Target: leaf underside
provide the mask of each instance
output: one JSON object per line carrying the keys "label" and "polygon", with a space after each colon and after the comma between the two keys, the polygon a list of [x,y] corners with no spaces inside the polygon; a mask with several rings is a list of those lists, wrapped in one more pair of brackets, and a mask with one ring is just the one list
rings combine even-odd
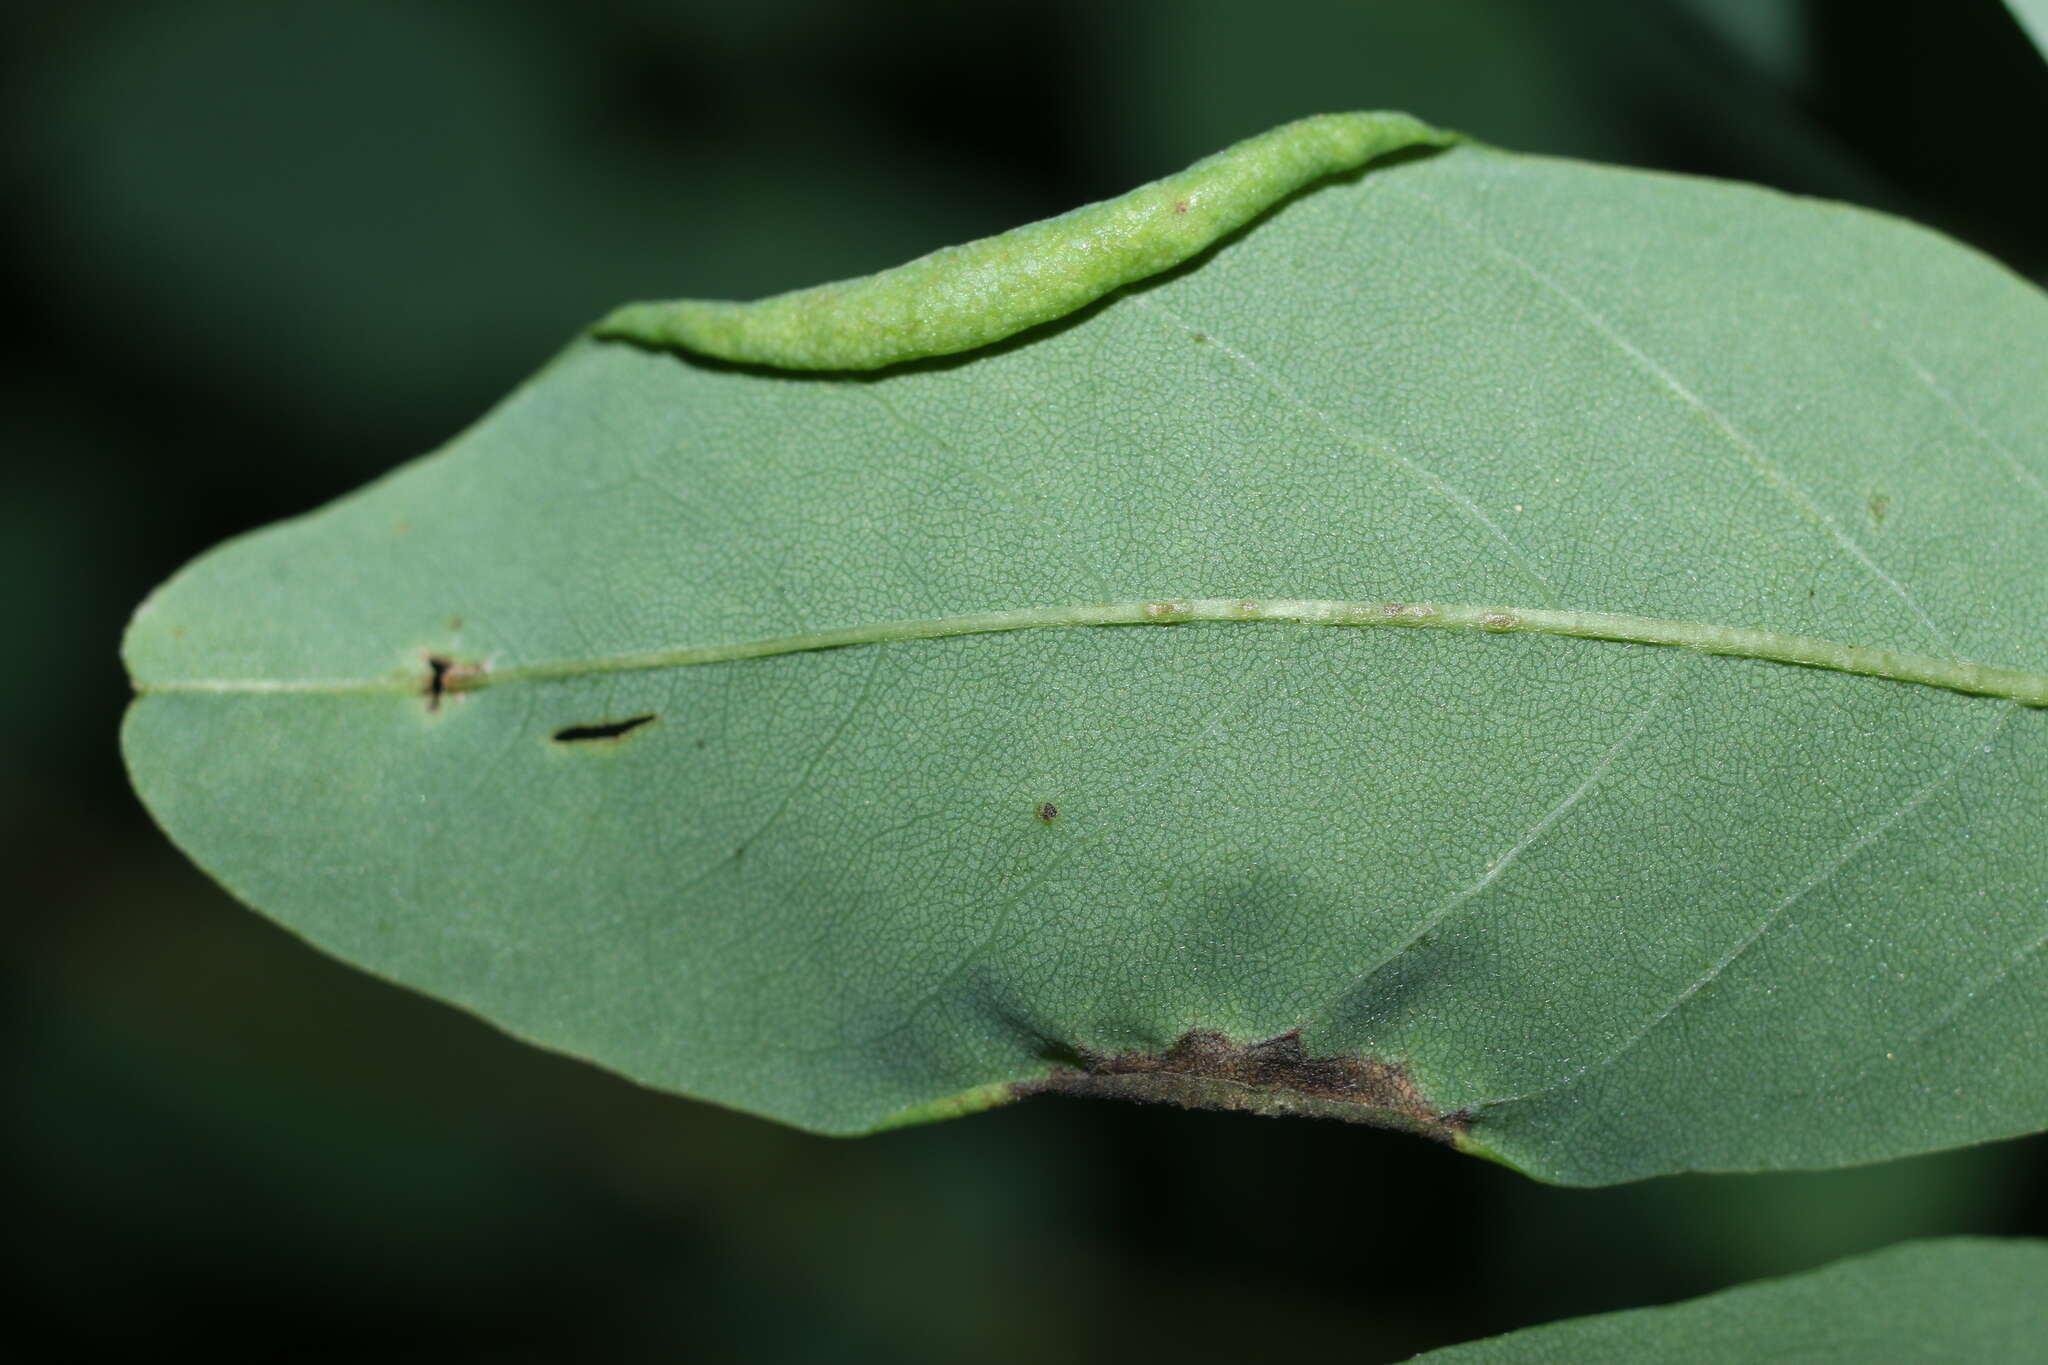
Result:
{"label": "leaf underside", "polygon": [[1647,1361],[1709,1365],[1732,1361],[1858,1362],[1906,1359],[1926,1365],[2048,1361],[2048,1243],[1959,1238],[1912,1243],[1815,1271],[1743,1287],[1678,1304],[1566,1321],[1424,1354],[1415,1360],[1440,1365],[1629,1365]]}
{"label": "leaf underside", "polygon": [[1517,156],[1468,145],[1317,188],[1187,267],[986,351],[863,375],[787,376],[584,338],[444,451],[312,516],[229,543],[182,571],[139,611],[125,650],[140,692],[123,739],[139,791],[173,838],[237,894],[337,955],[640,1080],[828,1132],[857,1132],[1053,1089],[1356,1116],[1429,1132],[1551,1180],[1594,1184],[1677,1170],[1833,1165],[2037,1130],[2048,1123],[2048,713],[2003,698],[1691,650],[1511,631],[1330,629],[1283,619],[1013,630],[673,663],[673,652],[993,612],[1232,598],[1620,613],[2048,673],[2048,304],[2023,280],[1937,235],[1866,212],[1729,185]]}

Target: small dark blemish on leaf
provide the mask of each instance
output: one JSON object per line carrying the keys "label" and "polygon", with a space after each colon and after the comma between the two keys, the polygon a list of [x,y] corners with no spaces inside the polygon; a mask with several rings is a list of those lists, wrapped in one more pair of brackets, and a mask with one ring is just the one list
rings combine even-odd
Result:
{"label": "small dark blemish on leaf", "polygon": [[1881,490],[1871,492],[1868,501],[1869,512],[1874,526],[1881,527],[1888,513],[1892,501],[1889,495]]}
{"label": "small dark blemish on leaf", "polygon": [[1492,631],[1511,631],[1519,625],[1519,620],[1514,614],[1503,612],[1495,612],[1482,615],[1480,623],[1483,628]]}
{"label": "small dark blemish on leaf", "polygon": [[556,743],[574,743],[615,740],[654,721],[657,716],[648,713],[616,721],[573,725],[557,730],[552,737]]}
{"label": "small dark blemish on leaf", "polygon": [[1185,215],[1190,207],[1189,201],[1185,200],[1179,200],[1174,203],[1173,208],[1173,212],[1176,216]]}
{"label": "small dark blemish on leaf", "polygon": [[1037,817],[1040,821],[1049,824],[1056,820],[1059,814],[1058,808],[1052,802],[1046,802],[1039,805],[1036,810]]}
{"label": "small dark blemish on leaf", "polygon": [[1310,1056],[1297,1030],[1261,1041],[1242,1044],[1212,1030],[1189,1030],[1164,1051],[1100,1054],[1073,1047],[1056,1048],[1057,1067],[1047,1076],[1010,1087],[1017,1098],[1046,1094],[1172,1104],[1188,1108],[1332,1118],[1398,1129],[1454,1144],[1471,1128],[1468,1112],[1441,1112],[1427,1101],[1404,1064],[1363,1056]]}
{"label": "small dark blemish on leaf", "polygon": [[439,711],[444,698],[449,694],[465,690],[484,674],[486,668],[480,663],[459,661],[449,656],[429,653],[424,656],[428,671],[422,690],[430,713]]}
{"label": "small dark blemish on leaf", "polygon": [[447,687],[447,676],[454,666],[453,661],[445,657],[429,654],[426,659],[429,673],[425,689],[427,708],[430,712],[438,711]]}

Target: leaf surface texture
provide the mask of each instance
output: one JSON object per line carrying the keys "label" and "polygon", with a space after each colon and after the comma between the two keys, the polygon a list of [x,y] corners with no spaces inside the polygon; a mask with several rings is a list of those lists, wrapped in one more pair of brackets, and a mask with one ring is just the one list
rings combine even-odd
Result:
{"label": "leaf surface texture", "polygon": [[[1339,629],[1287,620],[1215,620],[884,639],[887,624],[1111,604],[1242,599],[1624,613],[2048,673],[2048,303],[2020,278],[1938,235],[1868,212],[1731,185],[1458,147],[1323,184],[1188,265],[988,350],[861,375],[786,375],[583,338],[449,447],[314,515],[231,542],[182,571],[139,611],[125,653],[140,690],[124,739],[139,791],[176,841],[244,899],[341,957],[643,1081],[833,1133],[983,1106],[1031,1085],[1214,1038],[1384,1066],[1455,1141],[1548,1179],[1591,1184],[1678,1170],[1833,1165],[2035,1130],[2048,1123],[2048,711],[1912,683],[1675,648],[1478,629]],[[676,652],[852,630],[877,642],[675,665]],[[1244,1107],[1283,1109],[1304,1069],[1277,1066],[1270,1096],[1225,1077]]]}

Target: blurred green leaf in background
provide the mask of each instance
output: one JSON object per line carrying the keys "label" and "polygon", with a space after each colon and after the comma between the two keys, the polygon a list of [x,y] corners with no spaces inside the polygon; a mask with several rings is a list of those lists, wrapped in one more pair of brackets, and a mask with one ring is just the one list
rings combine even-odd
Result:
{"label": "blurred green leaf in background", "polygon": [[2048,1247],[2039,1242],[1960,1238],[1913,1243],[1810,1273],[1738,1288],[1688,1303],[1616,1313],[1526,1330],[1418,1358],[1439,1365],[1629,1365],[1644,1361],[1911,1361],[1926,1365],[2037,1358],[2048,1323],[2048,1300],[2040,1293],[2048,1277]]}
{"label": "blurred green leaf in background", "polygon": [[125,790],[113,741],[126,690],[114,649],[131,604],[195,551],[243,528],[304,511],[448,438],[582,326],[625,298],[753,295],[863,271],[1124,189],[1246,134],[1312,110],[1401,106],[1507,146],[1745,179],[1895,210],[1956,234],[2039,279],[2048,265],[2048,212],[2010,134],[2048,121],[2048,68],[2006,6],[1819,3],[1275,3],[703,4],[200,3],[17,7],[0,19],[11,312],[0,588],[18,639],[4,684],[15,733],[0,778],[10,871],[4,960],[12,1274],[49,1360],[188,1346],[237,1357],[505,1359],[1114,1360],[1134,1350],[1221,1361],[1287,1342],[1368,1362],[1560,1317],[1676,1300],[1923,1235],[2048,1233],[2039,1138],[1825,1175],[1673,1178],[1591,1192],[1552,1189],[1389,1133],[1051,1100],[848,1145],[638,1090],[332,963],[231,903],[163,843]]}

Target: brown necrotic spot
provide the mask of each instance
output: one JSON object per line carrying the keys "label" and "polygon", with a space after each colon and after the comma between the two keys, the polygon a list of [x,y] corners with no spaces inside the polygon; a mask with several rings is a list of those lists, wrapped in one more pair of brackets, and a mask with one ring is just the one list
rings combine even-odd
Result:
{"label": "brown necrotic spot", "polygon": [[427,670],[421,691],[430,712],[438,712],[446,695],[471,688],[486,670],[481,663],[463,661],[444,655],[429,653],[424,656]]}
{"label": "brown necrotic spot", "polygon": [[577,743],[616,740],[654,721],[656,716],[650,713],[619,720],[568,726],[554,732],[552,739],[558,743]]}
{"label": "brown necrotic spot", "polygon": [[1053,803],[1047,802],[1039,805],[1036,810],[1037,817],[1044,823],[1052,823],[1059,815],[1058,809]]}
{"label": "brown necrotic spot", "polygon": [[1427,1101],[1404,1065],[1371,1057],[1340,1055],[1310,1056],[1296,1031],[1254,1043],[1237,1042],[1216,1031],[1189,1030],[1163,1051],[1135,1051],[1112,1054],[1073,1052],[1074,1065],[1063,1066],[1043,1078],[1014,1085],[1018,1098],[1047,1094],[1123,1099],[1193,1108],[1333,1118],[1405,1130],[1453,1144],[1471,1127],[1468,1114],[1441,1111]]}

